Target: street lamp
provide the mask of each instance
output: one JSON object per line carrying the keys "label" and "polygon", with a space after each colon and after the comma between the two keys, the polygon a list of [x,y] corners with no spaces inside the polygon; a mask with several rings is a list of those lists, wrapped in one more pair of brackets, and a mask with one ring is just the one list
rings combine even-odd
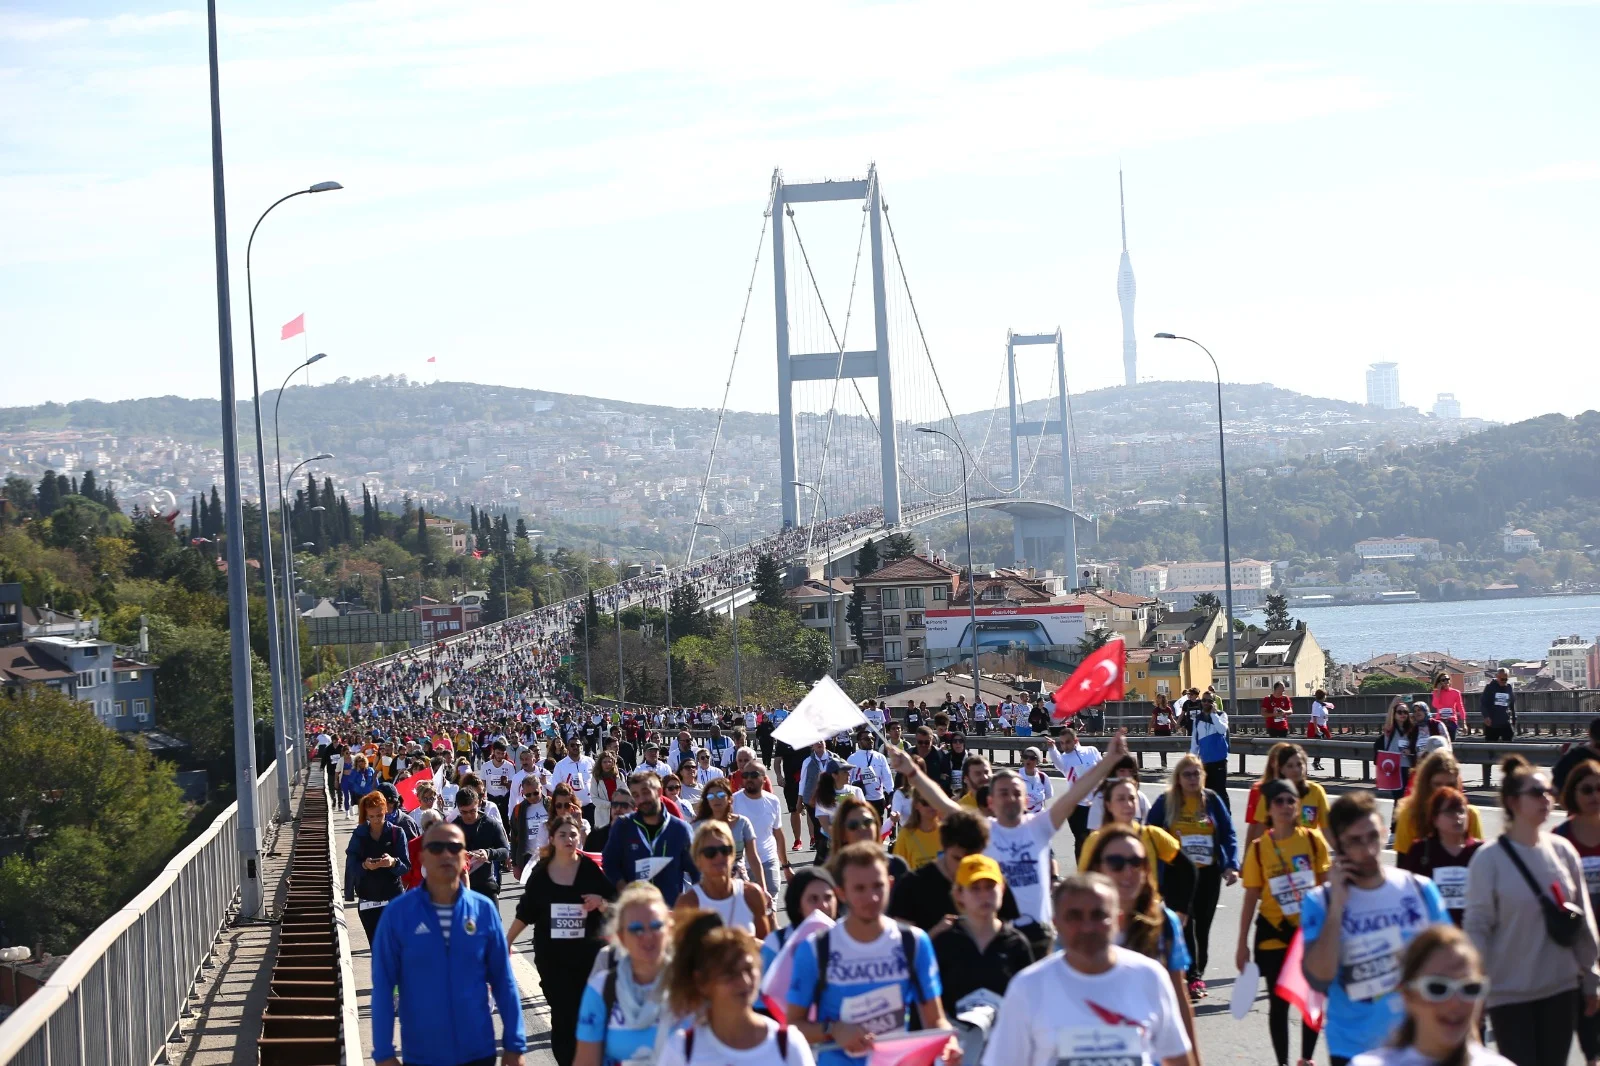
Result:
{"label": "street lamp", "polygon": [[978,629],[976,611],[976,576],[973,560],[968,491],[967,462],[964,448],[949,434],[933,427],[917,427],[917,432],[941,436],[950,442],[957,450],[962,462],[963,474],[962,483],[963,506],[966,534],[967,566],[969,589],[969,605],[970,621],[969,628],[972,634],[973,680],[974,708],[981,700],[978,643]]}
{"label": "street lamp", "polygon": [[673,688],[670,628],[670,598],[672,587],[670,571],[665,554],[657,549],[641,546],[635,546],[631,550],[650,552],[660,556],[664,569],[667,569],[666,578],[666,590],[663,594],[664,610],[664,635],[666,646],[666,700],[668,708],[673,706]]}
{"label": "street lamp", "polygon": [[1214,357],[1204,345],[1191,338],[1170,333],[1156,333],[1155,339],[1173,339],[1186,341],[1200,348],[1212,362],[1216,380],[1217,412],[1221,490],[1222,526],[1225,579],[1225,607],[1228,650],[1228,665],[1230,714],[1236,718],[1239,712],[1237,689],[1231,549],[1228,512],[1228,488],[1227,484],[1222,387],[1220,369]]}
{"label": "street lamp", "polygon": [[826,499],[817,487],[805,482],[791,480],[790,484],[807,490],[816,495],[823,507],[825,528],[830,530],[829,534],[825,541],[825,577],[829,590],[829,633],[831,661],[830,666],[830,675],[840,662],[838,646],[836,597],[834,590],[835,567],[831,554],[831,534],[830,521],[831,510]]}
{"label": "street lamp", "polygon": [[[246,262],[248,319],[250,334],[253,410],[263,546],[261,561],[266,606],[276,745],[285,770],[296,762],[296,772],[304,766],[303,736],[297,740],[291,736],[287,709],[284,704],[285,668],[280,637],[276,595],[272,567],[273,552],[270,528],[270,514],[267,502],[258,366],[253,311],[253,282],[251,268],[254,237],[262,222],[278,205],[296,196],[342,188],[338,183],[329,181],[296,191],[277,200],[264,211],[252,228],[247,244]],[[287,818],[290,811],[290,774],[281,772],[277,777],[281,816]],[[295,760],[290,758],[291,747],[296,754]]]}
{"label": "street lamp", "polygon": [[[291,724],[295,730],[299,745],[304,745],[303,705],[301,699],[301,667],[299,655],[299,615],[294,596],[295,583],[293,576],[292,536],[284,493],[284,480],[282,476],[280,452],[275,460],[277,468],[279,492],[280,530],[283,537],[284,567],[284,621],[292,627],[286,658],[288,669],[286,677],[290,702]],[[300,469],[308,464],[333,458],[332,453],[320,453],[297,464],[291,471],[288,479],[291,483]],[[304,364],[320,359],[320,355]],[[304,760],[303,746],[299,752]],[[277,422],[275,405],[275,434]]]}
{"label": "street lamp", "polygon": [[[736,603],[737,587],[729,592],[730,623],[732,628],[735,675],[736,704],[743,709],[742,686],[742,675],[740,659],[740,641]],[[720,526],[714,523],[699,521],[696,525],[715,529],[723,543],[723,550],[727,550],[727,536]]]}

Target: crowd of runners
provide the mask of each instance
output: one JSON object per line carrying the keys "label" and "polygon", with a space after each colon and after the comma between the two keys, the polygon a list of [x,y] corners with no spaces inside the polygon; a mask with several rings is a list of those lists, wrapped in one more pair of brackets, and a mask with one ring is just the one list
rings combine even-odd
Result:
{"label": "crowd of runners", "polygon": [[[1297,743],[1278,743],[1236,822],[1215,755],[1229,728],[1221,705],[1204,699],[1186,716],[1192,751],[1152,781],[1117,734],[1092,745],[1039,717],[1044,705],[1019,696],[1012,717],[1038,740],[1011,769],[966,750],[973,712],[959,696],[937,707],[868,705],[866,727],[795,750],[772,736],[792,707],[681,708],[588,706],[556,681],[582,605],[573,602],[361,668],[312,703],[310,723],[334,805],[355,815],[343,885],[371,947],[374,1061],[442,1066],[520,1061],[529,1043],[510,953],[527,940],[548,1015],[550,1049],[560,1066],[656,1062],[694,1064],[930,1062],[1072,1066],[1201,1063],[1194,1008],[1212,995],[1206,975],[1234,978],[1236,1002],[1269,996],[1261,1061],[1307,1066],[1322,1040],[1330,1063],[1564,1066],[1574,1034],[1591,1064],[1600,1060],[1600,974],[1591,890],[1600,890],[1600,734],[1550,773],[1512,756],[1500,770],[1504,834],[1488,842],[1449,745],[1416,727],[1392,812],[1361,788],[1329,798]],[[716,590],[754,560],[732,554],[684,577]],[[662,590],[649,574],[607,594],[612,605]],[[1241,885],[1243,899],[1220,933],[1215,927],[1223,887]],[[1569,817],[1552,829],[1545,822],[1558,800]]]}

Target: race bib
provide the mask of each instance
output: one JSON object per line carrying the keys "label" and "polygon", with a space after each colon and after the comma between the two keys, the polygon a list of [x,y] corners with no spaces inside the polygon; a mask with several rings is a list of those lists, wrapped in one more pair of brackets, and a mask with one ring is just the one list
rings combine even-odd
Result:
{"label": "race bib", "polygon": [[1055,1063],[1059,1066],[1141,1066],[1144,1060],[1138,1029],[1130,1026],[1088,1026],[1063,1028],[1057,1031]]}
{"label": "race bib", "polygon": [[1284,916],[1299,915],[1301,897],[1316,886],[1315,873],[1310,870],[1301,870],[1276,876],[1269,879],[1268,887]]}
{"label": "race bib", "polygon": [[1511,697],[1509,692],[1497,692],[1494,696],[1494,700],[1497,707],[1505,708],[1509,706]]}
{"label": "race bib", "polygon": [[585,912],[582,904],[562,903],[551,903],[550,935],[552,939],[582,939],[585,933]]}
{"label": "race bib", "polygon": [[1403,947],[1403,939],[1399,928],[1394,926],[1343,938],[1341,949],[1342,977],[1346,993],[1351,1000],[1375,1000],[1391,992],[1398,986],[1400,975],[1400,957]]}
{"label": "race bib", "polygon": [[358,905],[358,911],[365,911],[382,908],[386,907],[389,900],[363,900]]}
{"label": "race bib", "polygon": [[905,1024],[905,1007],[900,984],[896,983],[844,998],[840,1007],[840,1020],[858,1025],[875,1034],[883,1034],[903,1029]]}
{"label": "race bib", "polygon": [[[1465,905],[1468,868],[1463,866],[1436,867],[1432,873],[1432,878],[1448,910],[1463,910]],[[1595,876],[1600,876],[1600,867],[1594,871]],[[1586,878],[1591,872],[1586,868]]]}
{"label": "race bib", "polygon": [[643,881],[648,881],[667,868],[672,862],[671,857],[651,856],[636,860],[635,865],[635,879]]}
{"label": "race bib", "polygon": [[1192,834],[1181,837],[1181,843],[1183,852],[1195,866],[1210,866],[1213,858],[1213,841],[1211,835],[1197,834]]}
{"label": "race bib", "polygon": [[1591,897],[1596,896],[1600,891],[1600,856],[1588,856],[1581,859],[1584,876]]}

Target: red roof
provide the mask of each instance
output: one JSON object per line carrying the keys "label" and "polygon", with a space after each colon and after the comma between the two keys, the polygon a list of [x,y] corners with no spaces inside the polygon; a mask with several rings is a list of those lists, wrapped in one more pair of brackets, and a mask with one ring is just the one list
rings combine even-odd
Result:
{"label": "red roof", "polygon": [[887,583],[913,581],[949,581],[961,571],[919,555],[911,555],[887,564],[869,574],[857,578],[857,583]]}

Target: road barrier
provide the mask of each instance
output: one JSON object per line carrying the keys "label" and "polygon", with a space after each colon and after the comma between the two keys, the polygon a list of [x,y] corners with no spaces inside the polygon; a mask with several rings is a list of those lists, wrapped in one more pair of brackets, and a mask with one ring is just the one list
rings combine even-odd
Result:
{"label": "road barrier", "polygon": [[[169,862],[146,889],[92,932],[33,995],[0,1025],[0,1063],[21,1066],[147,1066],[158,1056],[186,1013],[191,992],[237,897],[242,876],[237,837],[238,805],[233,804],[198,838]],[[274,763],[256,779],[257,810],[276,809],[278,763]]]}

